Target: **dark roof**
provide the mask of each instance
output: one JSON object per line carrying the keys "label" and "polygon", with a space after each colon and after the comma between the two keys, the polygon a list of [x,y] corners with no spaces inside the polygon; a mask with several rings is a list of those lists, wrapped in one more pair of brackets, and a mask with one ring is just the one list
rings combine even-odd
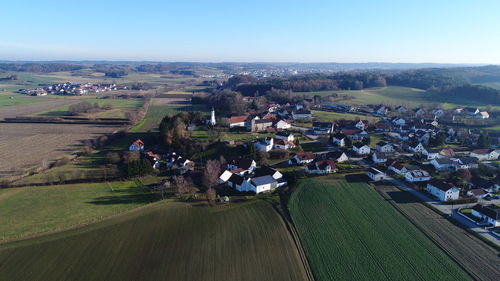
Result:
{"label": "dark roof", "polygon": [[337,151],[333,152],[329,152],[327,155],[327,157],[332,158],[336,160],[341,157],[341,156],[345,154],[343,151]]}
{"label": "dark roof", "polygon": [[436,179],[431,179],[428,183],[435,187],[443,191],[447,191],[453,187],[453,185],[444,181]]}
{"label": "dark roof", "polygon": [[256,169],[255,170],[255,176],[257,177],[269,175],[271,176],[277,172],[278,171],[268,166],[263,166]]}
{"label": "dark roof", "polygon": [[329,122],[319,122],[315,121],[314,123],[313,121],[313,127],[327,128],[331,128],[333,125],[333,123]]}
{"label": "dark roof", "polygon": [[251,179],[252,183],[257,186],[267,184],[269,184],[277,181],[272,177],[268,175],[265,176],[257,177]]}
{"label": "dark roof", "polygon": [[325,170],[327,166],[330,166],[332,169],[336,169],[336,165],[334,161],[330,160],[323,160],[316,162],[317,167],[321,170]]}
{"label": "dark roof", "polygon": [[234,164],[235,165],[239,168],[245,169],[245,170],[249,169],[252,165],[253,159],[241,158],[234,161],[233,160]]}
{"label": "dark roof", "polygon": [[473,211],[474,210],[490,218],[495,220],[499,220],[500,218],[500,207],[499,207],[495,205],[491,205],[485,206],[477,205],[473,207]]}
{"label": "dark roof", "polygon": [[292,135],[292,133],[288,131],[284,130],[286,131],[281,131],[277,132],[276,136],[277,135],[280,136],[284,136],[288,137],[288,136]]}
{"label": "dark roof", "polygon": [[243,177],[237,174],[232,174],[230,178],[229,177],[228,181],[233,183],[234,184],[241,185],[243,183],[244,179]]}
{"label": "dark roof", "polygon": [[384,146],[388,144],[388,143],[384,141],[380,141],[375,145],[380,146]]}
{"label": "dark roof", "polygon": [[373,174],[382,174],[384,173],[374,168],[369,168],[368,171],[369,172]]}
{"label": "dark roof", "polygon": [[482,189],[478,188],[480,189],[472,189],[467,192],[469,192],[476,196],[479,195],[483,195],[487,193],[488,192],[486,192]]}
{"label": "dark roof", "polygon": [[261,119],[253,121],[255,122],[255,124],[273,123],[271,122],[274,122],[270,119]]}
{"label": "dark roof", "polygon": [[478,162],[477,158],[467,156],[459,158],[460,162],[466,165],[467,164],[477,164]]}
{"label": "dark roof", "polygon": [[376,159],[386,159],[388,158],[386,153],[382,152],[378,152],[378,151],[373,154],[378,158]]}
{"label": "dark roof", "polygon": [[308,152],[297,152],[296,155],[300,160],[310,160],[315,158],[315,157],[314,153]]}
{"label": "dark roof", "polygon": [[343,134],[341,133],[337,133],[333,135],[333,137],[340,140],[345,138],[347,137]]}
{"label": "dark roof", "polygon": [[365,144],[360,142],[357,142],[353,145],[357,148],[360,148],[364,146],[365,146]]}

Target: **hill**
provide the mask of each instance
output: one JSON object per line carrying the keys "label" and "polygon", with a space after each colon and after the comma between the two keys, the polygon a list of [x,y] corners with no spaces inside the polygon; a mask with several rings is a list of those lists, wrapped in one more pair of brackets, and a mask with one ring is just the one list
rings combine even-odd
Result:
{"label": "hill", "polygon": [[161,202],[82,228],[38,238],[0,245],[0,280],[131,280],[307,280],[297,249],[281,218],[273,209],[270,204],[259,200],[210,208],[182,203]]}

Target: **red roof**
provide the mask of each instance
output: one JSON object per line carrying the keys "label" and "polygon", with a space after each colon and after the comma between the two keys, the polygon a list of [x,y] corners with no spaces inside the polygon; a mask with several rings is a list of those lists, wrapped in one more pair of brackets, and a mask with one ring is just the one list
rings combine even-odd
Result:
{"label": "red roof", "polygon": [[357,129],[345,129],[341,130],[341,133],[347,136],[350,135],[352,135],[357,134],[361,132],[361,130]]}
{"label": "red roof", "polygon": [[144,145],[144,142],[143,144],[142,140],[139,139],[134,142],[133,143],[135,146],[139,147]]}
{"label": "red roof", "polygon": [[487,193],[482,189],[471,189],[473,190],[469,190],[469,192],[476,196],[481,195],[483,195]]}
{"label": "red roof", "polygon": [[162,158],[158,155],[151,152],[147,152],[146,154],[151,157],[158,159],[160,159]]}
{"label": "red roof", "polygon": [[325,170],[328,165],[329,167],[330,165],[331,169],[336,169],[336,165],[334,161],[332,160],[319,160],[321,161],[317,161],[316,164],[319,170]]}
{"label": "red roof", "polygon": [[311,160],[315,158],[315,155],[313,153],[309,152],[299,152],[295,154],[297,155],[296,156],[301,160]]}
{"label": "red roof", "polygon": [[249,115],[242,115],[240,116],[233,116],[229,118],[229,122],[232,124],[233,123],[238,123],[245,122],[247,120],[248,116]]}

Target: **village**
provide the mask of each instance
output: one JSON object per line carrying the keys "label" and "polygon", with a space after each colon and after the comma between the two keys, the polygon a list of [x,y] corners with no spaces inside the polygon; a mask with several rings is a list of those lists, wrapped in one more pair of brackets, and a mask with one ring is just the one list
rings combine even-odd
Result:
{"label": "village", "polygon": [[[430,110],[421,108],[411,109],[400,106],[393,108],[381,105],[367,105],[356,119],[333,119],[329,122],[315,121],[315,112],[351,113],[360,111],[349,106],[326,104],[313,108],[304,104],[283,104],[269,103],[265,111],[253,112],[225,117],[218,117],[214,108],[201,124],[193,124],[187,127],[196,127],[200,130],[211,130],[222,127],[232,136],[230,140],[220,140],[223,146],[219,156],[216,152],[213,158],[220,158],[217,182],[218,190],[232,190],[238,194],[258,194],[271,192],[279,188],[286,188],[291,174],[295,178],[341,173],[363,172],[368,182],[388,182],[411,192],[444,213],[458,217],[465,224],[471,223],[484,227],[487,233],[498,236],[498,228],[500,224],[500,175],[494,172],[500,167],[500,135],[483,132],[477,129],[464,126],[455,126],[445,121],[446,117],[484,119],[489,117],[488,113],[475,108],[438,109]],[[156,170],[168,169],[173,174],[194,177],[200,174],[206,163],[201,159],[191,160],[172,151],[162,154],[147,149],[147,145],[137,139],[128,150],[140,151]],[[222,156],[223,152],[237,146],[243,152]],[[376,122],[370,122],[374,117],[378,118]],[[249,134],[254,139],[248,140]]]}
{"label": "village", "polygon": [[33,96],[61,95],[79,96],[87,95],[105,92],[121,90],[127,90],[127,86],[118,85],[113,83],[109,84],[100,84],[78,83],[64,82],[66,83],[59,83],[39,88],[31,89],[19,89],[17,93]]}

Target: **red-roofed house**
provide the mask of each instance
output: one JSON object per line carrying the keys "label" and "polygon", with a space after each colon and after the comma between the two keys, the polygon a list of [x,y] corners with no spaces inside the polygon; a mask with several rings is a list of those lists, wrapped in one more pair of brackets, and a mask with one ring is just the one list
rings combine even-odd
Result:
{"label": "red-roofed house", "polygon": [[129,146],[129,151],[142,151],[144,148],[144,142],[143,144],[142,140],[138,139]]}
{"label": "red-roofed house", "polygon": [[246,125],[245,123],[248,118],[248,115],[242,115],[240,116],[233,116],[229,118],[229,124],[230,128],[243,127],[247,126]]}
{"label": "red-roofed house", "polygon": [[330,160],[320,160],[305,167],[305,171],[310,174],[327,174],[338,171],[337,170],[336,165],[334,161]]}

